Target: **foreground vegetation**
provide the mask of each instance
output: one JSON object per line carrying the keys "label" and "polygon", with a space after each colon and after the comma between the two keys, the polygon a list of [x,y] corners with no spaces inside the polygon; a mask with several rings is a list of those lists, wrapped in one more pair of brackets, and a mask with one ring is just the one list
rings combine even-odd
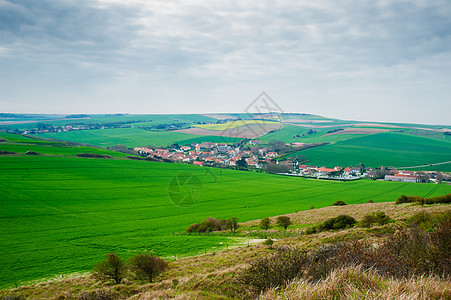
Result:
{"label": "foreground vegetation", "polygon": [[[70,278],[42,282],[34,285],[0,292],[0,296],[12,298],[107,299],[141,299],[164,298],[191,299],[224,299],[228,298],[247,299],[255,298],[266,299],[400,299],[448,299],[451,293],[450,266],[451,211],[447,205],[431,205],[423,206],[410,204],[378,203],[368,203],[340,207],[332,206],[285,215],[294,222],[287,230],[286,235],[279,235],[272,247],[261,244],[257,244],[169,261],[167,270],[155,277],[152,283],[125,277],[118,285],[109,280],[99,279],[95,272],[81,275],[74,275]],[[326,231],[310,235],[297,235],[303,224],[312,225],[347,212],[350,216],[361,222],[364,215],[372,215],[382,211],[391,219],[384,225],[375,224],[371,227],[358,226],[346,229]],[[262,220],[240,223],[238,234],[249,234],[254,230],[259,230],[264,234],[270,233],[254,227]]]}
{"label": "foreground vegetation", "polygon": [[[348,204],[363,203],[371,199],[377,202],[393,201],[403,194],[409,195],[432,196],[447,194],[451,191],[451,186],[368,181],[338,182],[292,178],[256,173],[204,168],[189,165],[115,159],[100,159],[38,155],[34,156],[0,156],[0,197],[2,201],[0,225],[4,229],[0,235],[0,261],[4,269],[0,274],[0,281],[3,287],[19,285],[25,281],[73,272],[90,271],[93,263],[103,258],[106,253],[114,252],[126,259],[145,250],[153,251],[156,255],[172,259],[195,254],[217,251],[245,241],[238,231],[236,237],[231,234],[188,235],[183,232],[191,224],[210,216],[218,219],[238,218],[241,222],[309,209],[313,205],[317,207],[329,206],[338,199],[344,199]],[[202,193],[191,206],[178,206],[168,196],[168,184],[179,174],[188,174],[196,176],[201,184]]]}

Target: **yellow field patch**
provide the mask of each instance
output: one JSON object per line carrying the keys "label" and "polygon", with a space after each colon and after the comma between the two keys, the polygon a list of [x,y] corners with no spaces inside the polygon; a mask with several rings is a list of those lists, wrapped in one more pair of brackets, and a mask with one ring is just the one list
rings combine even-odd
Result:
{"label": "yellow field patch", "polygon": [[265,124],[263,125],[269,124],[267,125],[274,124],[279,124],[279,122],[266,121],[260,120],[236,120],[238,121],[233,121],[220,124],[212,124],[192,125],[195,127],[201,128],[209,130],[224,130],[231,129],[246,125],[255,124]]}

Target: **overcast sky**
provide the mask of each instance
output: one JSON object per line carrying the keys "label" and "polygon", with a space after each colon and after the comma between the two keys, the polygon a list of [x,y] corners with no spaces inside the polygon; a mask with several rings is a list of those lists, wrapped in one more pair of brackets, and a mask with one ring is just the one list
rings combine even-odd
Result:
{"label": "overcast sky", "polygon": [[53,113],[194,113],[243,111],[261,91],[266,91],[285,112],[304,112],[345,119],[443,124],[451,124],[451,4],[449,0],[402,1],[354,0],[331,1],[259,0],[252,1],[202,0],[179,1],[163,0],[0,0],[0,112]]}

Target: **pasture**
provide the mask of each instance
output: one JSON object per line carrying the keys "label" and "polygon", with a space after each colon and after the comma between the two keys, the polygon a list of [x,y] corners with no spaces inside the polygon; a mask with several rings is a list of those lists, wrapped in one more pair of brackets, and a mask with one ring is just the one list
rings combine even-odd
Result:
{"label": "pasture", "polygon": [[237,120],[219,124],[211,124],[193,125],[193,127],[204,128],[202,129],[212,130],[216,130],[220,131],[230,129],[236,128],[241,126],[254,124],[261,125],[275,124],[279,124],[279,122],[266,121],[262,120]]}
{"label": "pasture", "polygon": [[[314,180],[240,171],[213,169],[181,164],[160,163],[143,161],[88,159],[72,157],[32,156],[0,156],[0,225],[2,229],[0,236],[0,286],[7,287],[24,281],[73,272],[91,270],[94,263],[102,259],[106,253],[114,251],[126,258],[146,249],[159,255],[170,258],[217,250],[233,242],[232,237],[213,235],[202,236],[181,234],[186,227],[209,216],[220,218],[238,217],[241,222],[255,219],[306,210],[312,206],[319,207],[330,206],[335,200],[343,200],[349,203],[363,203],[371,199],[377,202],[393,201],[402,194],[423,196],[431,192],[431,196],[451,193],[451,186],[441,185],[367,181],[343,182]],[[175,206],[168,196],[168,186],[172,179],[179,174],[191,174],[198,177],[202,185],[202,195],[194,205],[186,207]]]}
{"label": "pasture", "polygon": [[[378,134],[361,136],[341,141],[338,141],[332,144],[310,149],[292,154],[291,157],[301,153],[307,158],[310,164],[332,167],[337,166],[354,166],[359,163],[363,163],[368,167],[388,166],[401,167],[414,166],[442,162],[451,160],[451,142],[443,139],[436,139],[418,136],[402,133],[387,132]],[[450,165],[444,165],[440,168],[446,168],[451,172]]]}
{"label": "pasture", "polygon": [[49,138],[61,140],[72,141],[80,143],[86,143],[97,146],[105,147],[109,147],[122,144],[130,148],[138,146],[155,146],[155,147],[171,145],[175,143],[182,145],[189,144],[194,141],[215,142],[219,141],[224,142],[236,142],[236,139],[226,137],[194,135],[180,132],[164,131],[150,131],[135,127],[131,128],[98,129],[74,131],[55,133],[48,133],[38,135],[45,138]]}

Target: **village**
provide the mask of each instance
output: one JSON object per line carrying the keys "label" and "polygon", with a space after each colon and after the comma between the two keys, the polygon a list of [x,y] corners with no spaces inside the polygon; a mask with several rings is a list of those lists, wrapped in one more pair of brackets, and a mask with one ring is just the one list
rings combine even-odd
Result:
{"label": "village", "polygon": [[258,140],[250,140],[243,145],[235,147],[226,144],[207,142],[193,143],[189,146],[172,146],[164,149],[160,148],[134,147],[134,152],[140,155],[168,162],[178,162],[191,164],[201,166],[241,169],[253,169],[281,175],[345,181],[356,180],[364,178],[379,180],[417,183],[442,180],[439,175],[434,172],[418,172],[402,170],[397,170],[394,168],[374,168],[366,167],[362,164],[355,166],[327,168],[328,167],[302,164],[306,160],[302,160],[273,151],[268,147],[258,146],[262,143]]}

